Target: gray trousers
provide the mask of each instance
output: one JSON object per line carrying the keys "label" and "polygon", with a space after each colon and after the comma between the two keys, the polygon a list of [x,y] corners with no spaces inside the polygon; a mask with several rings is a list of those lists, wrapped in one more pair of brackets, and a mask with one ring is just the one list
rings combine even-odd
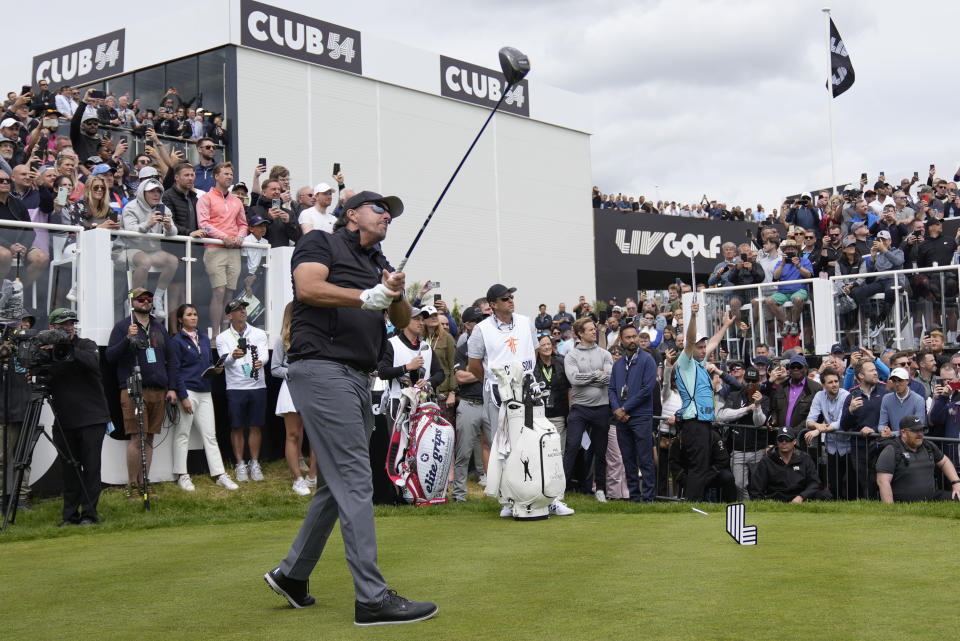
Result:
{"label": "gray trousers", "polygon": [[737,500],[741,502],[749,499],[748,485],[749,481],[749,468],[761,460],[766,453],[765,449],[754,451],[734,451],[731,455],[731,470],[733,474],[737,490]]}
{"label": "gray trousers", "polygon": [[[457,406],[456,427],[456,445],[452,499],[457,501],[466,499],[466,485],[469,462],[481,429],[485,435],[490,432],[488,415],[482,404],[474,404],[462,399]],[[475,461],[482,474],[482,457]]]}
{"label": "gray trousers", "polygon": [[339,516],[346,560],[354,580],[356,600],[366,604],[381,603],[387,587],[378,567],[368,443],[374,424],[371,408],[370,380],[368,376],[338,362],[322,360],[304,360],[291,363],[288,370],[288,388],[302,418],[305,432],[316,455],[319,473],[326,483],[317,488],[309,506],[304,522],[280,568],[283,575],[296,580],[307,580],[319,559],[332,530]]}

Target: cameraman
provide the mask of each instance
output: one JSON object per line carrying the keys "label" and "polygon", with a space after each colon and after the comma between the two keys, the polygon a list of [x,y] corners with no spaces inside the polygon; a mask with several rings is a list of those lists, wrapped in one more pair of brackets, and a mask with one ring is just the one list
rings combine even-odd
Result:
{"label": "cameraman", "polygon": [[[7,380],[0,380],[0,427],[6,440],[6,455],[10,460],[14,459],[17,444],[22,430],[22,425],[30,395],[30,390],[23,366],[15,359],[16,351],[8,357],[9,368],[3,373]],[[5,497],[11,495],[15,488],[12,487],[15,470],[6,468],[6,461],[2,441],[0,441],[0,469],[5,470],[7,487],[2,493]],[[20,489],[19,497],[10,497],[19,501],[20,508],[28,508],[30,504],[29,499],[29,465],[24,471],[24,482]],[[32,325],[22,320],[20,329],[28,329]],[[0,496],[0,508],[5,507],[2,496]]]}
{"label": "cameraman", "polygon": [[[61,332],[60,344],[41,345],[40,349],[65,352],[63,343],[70,343],[72,355],[43,368],[50,377],[51,405],[55,418],[54,440],[60,453],[64,501],[61,526],[72,525],[88,525],[98,523],[97,505],[101,489],[101,448],[110,416],[102,383],[98,349],[95,341],[79,338],[75,332],[76,312],[60,307],[49,315],[50,328]],[[78,467],[73,471],[67,469],[75,463]],[[31,371],[33,376],[44,372]]]}
{"label": "cameraman", "polygon": [[150,314],[153,308],[153,292],[139,286],[130,292],[132,311],[130,318],[124,317],[113,328],[105,354],[108,363],[116,367],[123,413],[125,434],[131,437],[127,447],[128,494],[131,499],[139,496],[138,486],[142,488],[140,442],[138,437],[140,425],[135,413],[135,404],[128,392],[128,381],[136,365],[140,367],[143,402],[143,428],[146,447],[146,473],[148,477],[153,451],[153,436],[160,433],[165,413],[165,402],[178,403],[175,388],[177,377],[173,368],[172,359],[168,358],[168,335],[164,325]]}

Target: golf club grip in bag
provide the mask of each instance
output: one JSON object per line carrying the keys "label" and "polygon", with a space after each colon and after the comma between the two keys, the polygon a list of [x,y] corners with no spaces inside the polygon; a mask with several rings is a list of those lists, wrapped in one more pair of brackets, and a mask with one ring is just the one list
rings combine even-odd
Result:
{"label": "golf club grip in bag", "polygon": [[455,434],[453,426],[443,418],[439,406],[432,402],[420,402],[420,391],[414,388],[407,388],[402,391],[400,408],[396,417],[387,454],[386,467],[389,478],[399,488],[405,501],[417,505],[443,503],[447,502],[448,477],[453,458]]}

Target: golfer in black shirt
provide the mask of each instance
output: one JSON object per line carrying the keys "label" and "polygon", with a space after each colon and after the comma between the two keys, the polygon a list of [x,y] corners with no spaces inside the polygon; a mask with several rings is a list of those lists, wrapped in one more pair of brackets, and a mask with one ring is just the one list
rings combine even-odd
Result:
{"label": "golfer in black shirt", "polygon": [[303,524],[283,562],[263,578],[296,609],[315,604],[308,590],[308,579],[339,516],[347,561],[355,584],[355,624],[363,626],[414,622],[430,618],[438,612],[435,603],[410,601],[389,590],[378,568],[368,444],[374,423],[371,408],[371,375],[387,342],[382,310],[387,310],[393,324],[401,329],[409,322],[411,307],[403,297],[405,286],[403,273],[395,273],[379,249],[390,222],[404,211],[401,199],[363,190],[344,203],[346,226],[332,235],[314,229],[297,243],[291,262],[294,296],[288,375],[289,392],[300,413],[325,484],[317,488]]}

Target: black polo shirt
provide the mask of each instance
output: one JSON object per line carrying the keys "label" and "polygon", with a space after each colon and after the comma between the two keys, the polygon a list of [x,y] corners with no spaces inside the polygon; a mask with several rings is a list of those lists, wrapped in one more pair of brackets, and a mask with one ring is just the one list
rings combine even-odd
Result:
{"label": "black polo shirt", "polygon": [[[325,308],[312,306],[297,300],[295,289],[291,327],[291,346],[287,356],[290,362],[305,359],[325,359],[340,362],[361,371],[370,372],[376,368],[387,341],[383,312],[378,310],[363,310],[358,307]],[[291,261],[292,273],[301,263],[321,263],[329,268],[327,282],[341,287],[362,290],[371,288],[380,283],[382,270],[394,271],[378,247],[364,248],[360,245],[360,232],[343,228],[331,235],[316,229],[303,236],[296,246]]]}

